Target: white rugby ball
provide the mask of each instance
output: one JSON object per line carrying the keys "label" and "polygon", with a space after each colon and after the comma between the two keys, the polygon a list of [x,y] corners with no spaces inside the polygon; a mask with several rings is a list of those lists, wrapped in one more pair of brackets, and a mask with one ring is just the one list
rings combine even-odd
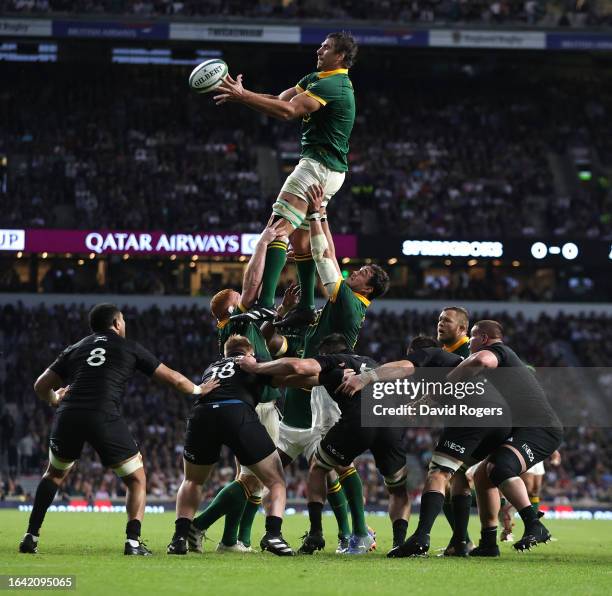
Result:
{"label": "white rugby ball", "polygon": [[191,89],[197,93],[208,93],[220,86],[228,72],[228,66],[222,59],[210,59],[198,65],[191,73],[189,79],[189,85]]}

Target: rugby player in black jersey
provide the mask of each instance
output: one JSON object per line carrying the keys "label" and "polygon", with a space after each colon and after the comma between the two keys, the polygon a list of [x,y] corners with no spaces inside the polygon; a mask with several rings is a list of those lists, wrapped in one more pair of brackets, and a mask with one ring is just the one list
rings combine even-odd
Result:
{"label": "rugby player in black jersey", "polygon": [[[537,544],[549,541],[551,537],[547,529],[539,520],[539,515],[532,507],[526,487],[520,476],[529,468],[549,457],[558,449],[563,437],[563,428],[536,377],[511,348],[503,343],[503,329],[499,322],[492,320],[481,320],[472,327],[470,342],[471,356],[459,365],[448,377],[453,380],[468,378],[483,373],[510,405],[513,421],[512,433],[476,470],[475,481],[481,524],[481,542],[470,556],[500,556],[497,544],[497,522],[500,506],[499,488],[505,497],[517,510],[525,526],[523,537],[513,545],[517,551],[528,550]],[[531,422],[532,426],[526,426],[525,421]],[[502,369],[488,375],[494,369]]]}
{"label": "rugby player in black jersey", "polygon": [[[343,334],[331,334],[323,339],[318,348],[319,355],[312,358],[283,358],[269,363],[256,363],[254,359],[244,359],[239,363],[241,367],[251,372],[274,375],[274,383],[280,385],[297,384],[304,387],[324,386],[339,406],[341,417],[325,435],[317,446],[311,465],[308,480],[308,507],[310,522],[310,530],[304,537],[304,541],[298,552],[302,554],[310,554],[325,547],[322,529],[322,511],[326,498],[326,476],[333,468],[340,474],[350,468],[354,459],[367,450],[371,451],[389,492],[389,514],[397,535],[397,528],[407,528],[410,505],[406,484],[407,474],[405,466],[406,454],[402,446],[403,428],[369,428],[361,426],[361,407],[359,396],[349,397],[335,391],[343,382],[344,370],[364,371],[375,367],[376,363],[370,358],[355,354],[349,347]],[[346,554],[364,554],[370,551],[375,544],[373,535],[369,532],[366,536],[352,535]]]}
{"label": "rugby player in black jersey", "polygon": [[126,338],[126,325],[122,313],[115,305],[104,303],[95,306],[89,313],[89,322],[92,333],[77,343],[65,349],[35,382],[34,389],[38,397],[58,409],[50,434],[49,447],[49,464],[37,488],[27,531],[19,546],[21,553],[37,553],[40,529],[47,510],[53,501],[59,487],[80,455],[85,442],[89,443],[99,455],[103,465],[112,469],[123,480],[127,487],[126,506],[128,517],[124,555],[145,555],[152,554],[140,539],[141,527],[146,502],[146,481],[141,454],[120,412],[121,402],[127,382],[137,370],[184,393],[204,395],[216,387],[216,381],[196,385],[181,374],[167,367],[141,345]]}
{"label": "rugby player in black jersey", "polygon": [[[431,529],[436,518],[442,510],[447,483],[451,482],[451,493],[456,497],[470,491],[463,471],[471,465],[483,459],[508,436],[510,428],[482,428],[446,427],[443,432],[433,452],[421,499],[421,507],[418,526],[414,534],[402,544],[395,544],[387,556],[392,558],[424,555],[429,550]],[[395,380],[413,375],[416,368],[423,367],[454,368],[463,361],[462,357],[440,348],[433,338],[420,336],[413,339],[408,349],[406,360],[388,363],[374,370],[346,378],[339,390],[353,395],[372,382]],[[453,547],[452,556],[466,556],[468,552],[466,537],[469,518],[469,508],[458,508],[462,513],[455,521],[451,543]]]}
{"label": "rugby player in black jersey", "polygon": [[241,358],[254,356],[254,348],[246,336],[231,335],[224,344],[224,358],[213,363],[204,372],[202,381],[209,382],[216,380],[219,384],[204,398],[198,399],[188,418],[183,456],[184,460],[184,479],[177,494],[175,532],[166,552],[172,555],[186,555],[188,548],[188,537],[193,518],[201,500],[203,487],[219,458],[222,445],[227,445],[242,465],[247,466],[269,491],[265,526],[266,532],[260,543],[261,548],[280,556],[291,556],[295,554],[282,536],[281,529],[286,499],[286,486],[281,461],[273,441],[259,419],[255,409],[261,399],[263,391],[274,380],[269,377],[260,376],[243,371],[238,365]]}

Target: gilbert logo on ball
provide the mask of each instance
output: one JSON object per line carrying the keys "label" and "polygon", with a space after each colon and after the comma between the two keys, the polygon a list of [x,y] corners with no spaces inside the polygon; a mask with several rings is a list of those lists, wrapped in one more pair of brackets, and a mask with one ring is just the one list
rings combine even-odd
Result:
{"label": "gilbert logo on ball", "polygon": [[217,59],[211,59],[200,64],[191,72],[189,79],[189,87],[198,93],[208,93],[220,86],[223,80],[228,73],[228,66],[223,60]]}

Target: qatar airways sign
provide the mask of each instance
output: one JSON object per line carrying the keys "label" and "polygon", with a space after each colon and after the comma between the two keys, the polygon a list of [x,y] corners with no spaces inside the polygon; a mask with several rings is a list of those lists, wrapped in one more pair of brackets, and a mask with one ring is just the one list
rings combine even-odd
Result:
{"label": "qatar airways sign", "polygon": [[[248,256],[252,254],[259,238],[259,234],[243,234],[222,232],[210,233],[203,232],[193,233],[169,233],[161,231],[146,232],[140,231],[78,230],[35,229],[17,230],[0,230],[0,251],[22,251],[28,253],[75,253],[148,255],[168,255],[185,256],[189,255],[208,256]],[[357,253],[357,237],[353,235],[339,235],[334,237],[337,255],[344,257],[355,257]]]}

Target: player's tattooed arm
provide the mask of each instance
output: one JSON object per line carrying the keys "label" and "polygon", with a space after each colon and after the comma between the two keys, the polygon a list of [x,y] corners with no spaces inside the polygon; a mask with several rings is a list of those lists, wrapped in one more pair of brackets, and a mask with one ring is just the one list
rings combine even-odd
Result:
{"label": "player's tattooed arm", "polygon": [[299,118],[316,111],[322,107],[321,103],[305,93],[297,93],[287,102],[288,90],[281,95],[287,93],[284,98],[255,93],[244,88],[242,82],[243,77],[240,73],[235,80],[228,74],[222,84],[217,88],[218,94],[213,97],[217,106],[227,102],[238,102],[267,115],[283,120],[289,120]]}
{"label": "player's tattooed arm", "polygon": [[406,378],[414,373],[415,367],[413,363],[407,360],[401,360],[387,363],[375,369],[363,372],[359,374],[345,374],[342,384],[336,389],[335,393],[344,393],[351,397],[371,383],[389,381]]}
{"label": "player's tattooed arm", "polygon": [[186,394],[205,395],[216,389],[219,385],[218,379],[210,380],[200,385],[195,384],[190,380],[179,372],[172,369],[161,363],[153,374],[154,378],[162,383],[172,387],[181,392]]}
{"label": "player's tattooed arm", "polygon": [[69,387],[62,388],[63,381],[61,377],[51,369],[46,369],[38,378],[34,384],[34,389],[37,395],[42,401],[46,401],[51,406],[56,407],[64,397]]}
{"label": "player's tattooed arm", "polygon": [[498,360],[494,353],[488,350],[484,349],[473,354],[464,360],[447,375],[447,379],[452,382],[468,379],[477,375],[485,369],[497,368],[498,364]]}
{"label": "player's tattooed arm", "polygon": [[265,228],[256,244],[254,251],[245,270],[242,287],[242,292],[240,302],[244,308],[249,309],[256,299],[261,285],[265,266],[265,258],[268,245],[279,236],[278,229],[283,223],[280,219],[275,223],[273,223]]}

